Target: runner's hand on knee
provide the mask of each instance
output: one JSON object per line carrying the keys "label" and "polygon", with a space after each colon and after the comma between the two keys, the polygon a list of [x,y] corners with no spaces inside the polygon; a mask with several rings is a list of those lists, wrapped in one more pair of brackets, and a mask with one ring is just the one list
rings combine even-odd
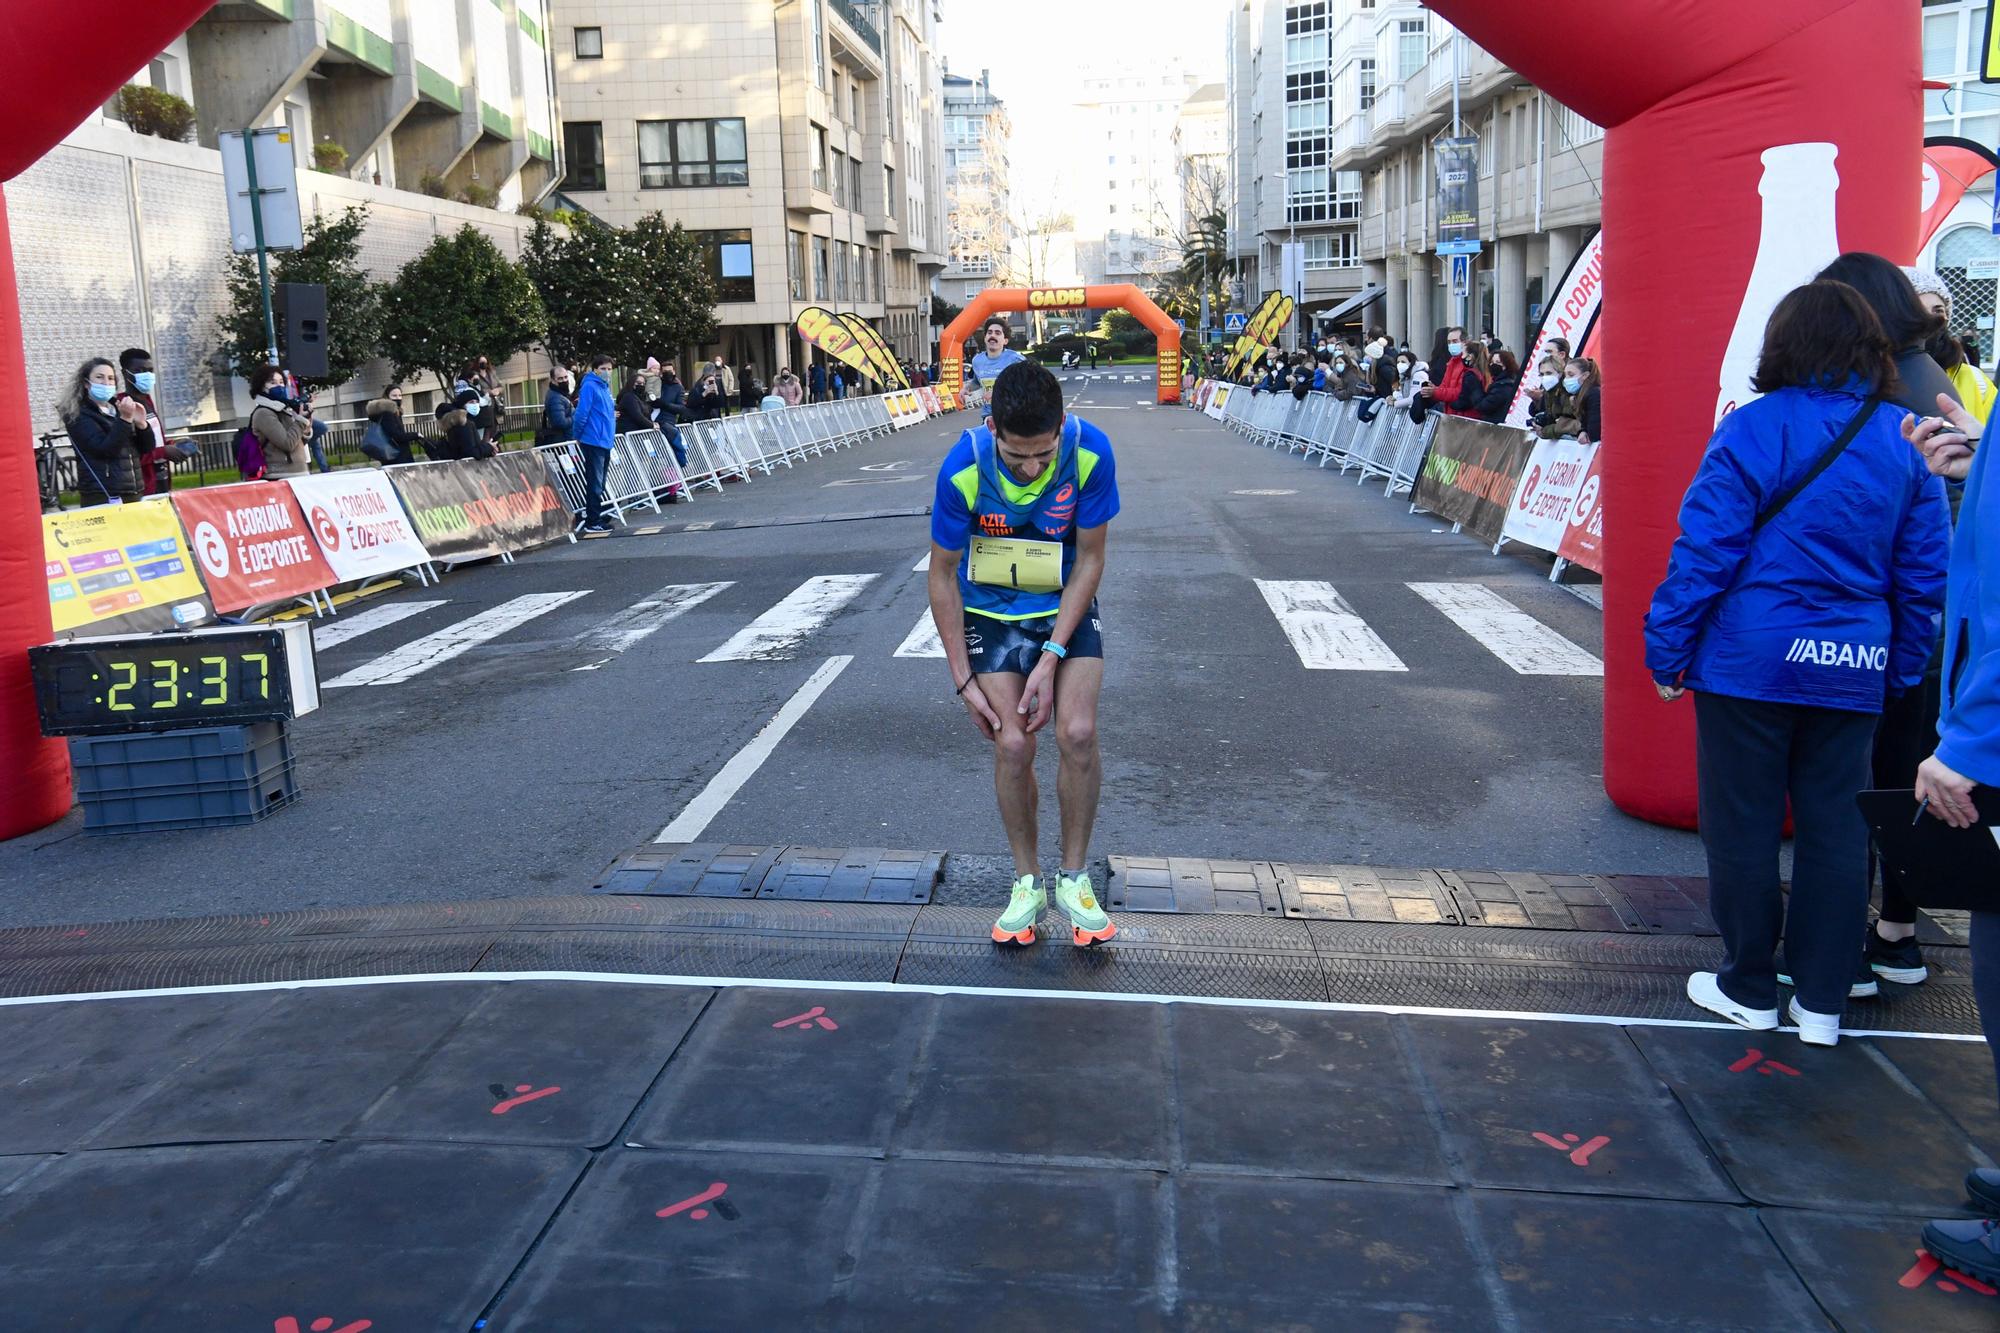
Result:
{"label": "runner's hand on knee", "polygon": [[985,697],[978,682],[976,678],[968,683],[961,696],[970,714],[984,737],[990,741],[995,739],[1001,726],[1000,717]]}
{"label": "runner's hand on knee", "polygon": [[1028,734],[1035,734],[1048,723],[1053,712],[1056,659],[1051,655],[1044,654],[1042,659],[1031,673],[1023,692],[1018,712],[1029,719],[1024,728]]}

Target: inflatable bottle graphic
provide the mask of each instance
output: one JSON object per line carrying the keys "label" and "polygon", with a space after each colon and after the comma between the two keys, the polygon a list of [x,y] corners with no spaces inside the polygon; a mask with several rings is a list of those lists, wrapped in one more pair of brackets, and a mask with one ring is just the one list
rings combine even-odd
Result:
{"label": "inflatable bottle graphic", "polygon": [[1768,321],[1778,302],[1790,291],[1805,283],[1840,254],[1836,222],[1836,202],[1839,180],[1835,167],[1837,144],[1816,142],[1772,146],[1760,156],[1764,168],[1759,190],[1762,201],[1762,217],[1758,249],[1753,268],[1721,365],[1715,420],[1758,396],[1751,385]]}

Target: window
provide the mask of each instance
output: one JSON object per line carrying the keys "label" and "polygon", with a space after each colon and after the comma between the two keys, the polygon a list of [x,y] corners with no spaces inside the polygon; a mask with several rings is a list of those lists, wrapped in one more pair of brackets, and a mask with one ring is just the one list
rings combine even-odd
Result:
{"label": "window", "polygon": [[564,136],[566,167],[565,186],[578,191],[603,191],[606,187],[602,122],[564,122]]}
{"label": "window", "polygon": [[1425,17],[1398,20],[1397,69],[1397,81],[1405,80],[1416,74],[1426,61],[1428,52],[1427,45],[1428,26]]}
{"label": "window", "polygon": [[641,189],[748,185],[745,121],[741,119],[719,120],[643,121],[638,123]]}
{"label": "window", "polygon": [[603,59],[603,36],[601,27],[578,27],[573,30],[574,42],[574,51],[576,59]]}
{"label": "window", "polygon": [[1556,134],[1551,147],[1556,152],[1561,152],[1573,147],[1601,139],[1605,133],[1602,128],[1574,111],[1558,104],[1556,118]]}
{"label": "window", "polygon": [[836,150],[831,155],[832,194],[836,206],[846,207],[848,202],[846,188],[847,181],[844,166],[846,160],[843,154]]}
{"label": "window", "polygon": [[861,87],[859,81],[851,81],[849,87],[850,114],[849,124],[857,129],[864,128],[861,92]]}
{"label": "window", "polygon": [[1376,62],[1372,57],[1358,58],[1359,108],[1364,111],[1372,107],[1376,96]]}
{"label": "window", "polygon": [[722,302],[750,302],[756,300],[754,279],[751,232],[747,230],[695,231],[691,235],[701,248],[704,266],[716,283],[718,300]]}
{"label": "window", "polygon": [[827,174],[828,143],[825,131],[815,129],[812,141],[812,188],[823,192],[829,189]]}
{"label": "window", "polygon": [[804,233],[790,233],[790,244],[788,248],[788,272],[791,298],[795,301],[809,300],[808,285],[808,274],[810,270],[810,260],[809,237]]}
{"label": "window", "polygon": [[1324,100],[1329,96],[1330,74],[1325,66],[1315,68],[1286,75],[1286,99],[1288,103]]}
{"label": "window", "polygon": [[896,185],[894,168],[886,168],[886,204],[889,218],[893,219],[897,217],[897,207],[898,195]]}
{"label": "window", "polygon": [[831,300],[831,288],[829,278],[829,242],[828,238],[814,237],[812,241],[814,265],[814,281],[813,300]]}
{"label": "window", "polygon": [[822,90],[827,89],[826,41],[822,0],[808,0],[807,6],[811,16],[811,38],[815,85]]}
{"label": "window", "polygon": [[859,210],[863,208],[863,200],[861,170],[861,164],[858,159],[850,158],[848,163],[849,173],[849,197],[852,208]]}
{"label": "window", "polygon": [[1359,265],[1356,234],[1350,230],[1328,234],[1315,235],[1302,238],[1305,270],[1312,271],[1354,267]]}
{"label": "window", "polygon": [[1288,36],[1305,33],[1326,31],[1329,25],[1328,5],[1327,0],[1309,0],[1305,3],[1295,3],[1286,5],[1285,31]]}

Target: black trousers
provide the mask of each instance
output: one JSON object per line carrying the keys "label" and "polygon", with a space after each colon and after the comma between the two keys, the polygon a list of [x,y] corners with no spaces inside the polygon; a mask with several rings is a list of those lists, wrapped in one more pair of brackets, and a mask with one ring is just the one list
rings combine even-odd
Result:
{"label": "black trousers", "polygon": [[[1935,751],[1939,738],[1937,726],[1941,707],[1940,678],[1930,673],[1919,686],[1886,703],[1875,735],[1872,768],[1875,787],[1912,789],[1919,765]],[[1917,910],[1899,874],[1884,867],[1881,918],[1891,923],[1914,924]]]}
{"label": "black trousers", "polygon": [[[1709,865],[1711,910],[1721,932],[1727,958],[1717,978],[1724,993],[1746,1007],[1768,1009],[1777,1005],[1776,954],[1781,938],[1800,1006],[1817,1013],[1841,1014],[1859,962],[1868,899],[1866,827],[1853,798],[1868,785],[1876,715],[1711,695],[1696,695],[1700,830]],[[1795,830],[1792,885],[1788,909],[1781,891],[1779,853],[1788,797]]]}

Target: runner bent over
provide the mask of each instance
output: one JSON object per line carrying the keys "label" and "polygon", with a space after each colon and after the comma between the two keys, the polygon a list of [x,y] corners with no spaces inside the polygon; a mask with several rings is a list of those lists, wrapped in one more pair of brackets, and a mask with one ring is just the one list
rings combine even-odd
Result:
{"label": "runner bent over", "polygon": [[1102,783],[1096,727],[1104,658],[1096,596],[1104,566],[1108,523],[1119,511],[1113,454],[1102,430],[1065,414],[1060,384],[1046,368],[1026,361],[1005,367],[992,382],[987,424],[962,436],[940,469],[933,515],[929,600],[956,689],[982,734],[994,743],[996,792],[1017,873],[1009,903],[991,931],[996,943],[1030,944],[1048,897],[1038,878],[1036,739],[1053,714],[1060,757],[1058,786],[1062,846],[1056,896],[1079,946],[1110,939],[1117,930],[1098,902],[1087,873],[1087,851]]}

